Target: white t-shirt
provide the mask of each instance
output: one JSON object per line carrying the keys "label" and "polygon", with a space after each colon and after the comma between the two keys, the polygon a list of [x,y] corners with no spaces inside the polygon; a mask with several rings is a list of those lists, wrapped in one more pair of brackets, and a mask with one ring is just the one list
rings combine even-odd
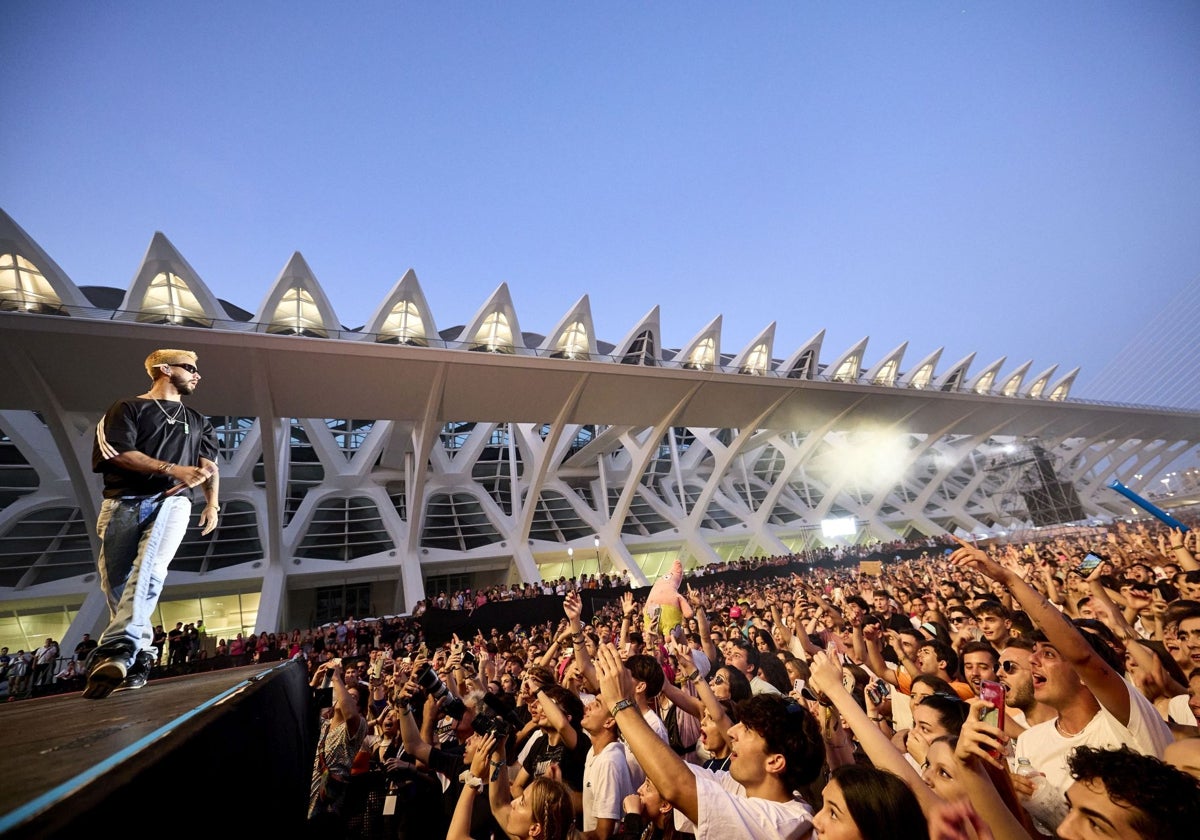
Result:
{"label": "white t-shirt", "polygon": [[751,690],[753,695],[770,694],[779,695],[783,694],[776,687],[767,681],[756,675],[750,681]]}
{"label": "white t-shirt", "polygon": [[622,804],[625,797],[636,792],[621,743],[615,741],[605,746],[598,754],[594,749],[588,751],[584,769],[582,799],[583,831],[588,832],[596,830],[598,818],[611,819],[619,822],[622,818]]}
{"label": "white t-shirt", "polygon": [[911,729],[914,725],[912,710],[911,696],[904,693],[894,688],[890,693],[893,729],[897,731]]}
{"label": "white t-shirt", "polygon": [[1197,726],[1197,720],[1189,705],[1189,694],[1183,694],[1172,697],[1168,705],[1168,713],[1171,720],[1180,725]]}
{"label": "white t-shirt", "polygon": [[[624,749],[628,767],[635,792],[645,780],[645,774],[629,746],[622,739],[621,743]],[[669,734],[666,728],[665,724],[654,709],[649,709],[642,714],[645,720],[663,742],[669,744]]]}
{"label": "white t-shirt", "polygon": [[1084,745],[1095,748],[1116,748],[1124,744],[1137,752],[1161,758],[1164,750],[1173,741],[1173,735],[1152,703],[1128,681],[1124,680],[1130,699],[1129,725],[1123,725],[1103,706],[1080,733],[1070,738],[1063,736],[1055,726],[1057,718],[1034,726],[1019,735],[1017,739],[1014,760],[1028,758],[1033,767],[1047,777],[1024,805],[1036,822],[1053,834],[1069,811],[1064,795],[1073,782],[1068,767],[1068,758],[1076,747]]}
{"label": "white t-shirt", "polygon": [[692,832],[697,840],[728,840],[732,838],[754,838],[758,840],[800,840],[810,837],[812,832],[812,808],[799,797],[784,803],[746,796],[744,788],[726,771],[715,772],[690,764],[686,768],[696,777],[697,791],[698,823],[694,824],[676,808],[675,815],[675,827],[677,831]]}

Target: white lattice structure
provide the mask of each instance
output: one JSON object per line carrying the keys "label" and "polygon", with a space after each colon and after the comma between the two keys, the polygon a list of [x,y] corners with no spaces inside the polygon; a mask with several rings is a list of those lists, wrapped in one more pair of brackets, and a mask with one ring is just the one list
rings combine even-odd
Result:
{"label": "white lattice structure", "polygon": [[15,222],[0,212],[0,607],[15,615],[65,605],[75,634],[93,629],[103,610],[91,576],[98,480],[90,471],[90,430],[112,398],[145,390],[141,361],[156,346],[194,349],[204,378],[192,405],[212,417],[221,439],[222,524],[210,539],[191,530],[173,566],[165,599],[255,593],[259,629],[305,625],[320,587],[366,582],[377,612],[404,612],[424,596],[426,579],[455,574],[477,586],[586,572],[628,569],[637,582],[654,577],[663,561],[681,554],[689,567],[733,556],[780,553],[825,543],[818,527],[825,518],[854,517],[860,539],[888,540],[947,531],[985,533],[1027,527],[1025,512],[1009,504],[1014,478],[999,467],[1033,439],[1051,455],[1060,480],[1074,487],[1087,518],[1129,513],[1128,504],[1106,487],[1113,478],[1141,492],[1192,451],[1200,437],[1200,414],[1187,411],[1082,402],[1068,398],[1077,369],[1056,377],[1056,365],[1030,377],[1030,361],[1002,373],[1003,357],[972,374],[973,354],[941,368],[941,349],[907,367],[904,344],[871,361],[866,337],[840,354],[825,354],[823,330],[795,351],[777,353],[773,323],[737,353],[722,347],[719,316],[679,350],[663,350],[657,306],[613,345],[597,339],[586,294],[544,335],[523,332],[504,284],[462,326],[439,330],[414,272],[406,272],[360,329],[341,327],[332,304],[299,252],[291,257],[253,314],[217,299],[162,233],[155,234],[129,289],[78,288]]}

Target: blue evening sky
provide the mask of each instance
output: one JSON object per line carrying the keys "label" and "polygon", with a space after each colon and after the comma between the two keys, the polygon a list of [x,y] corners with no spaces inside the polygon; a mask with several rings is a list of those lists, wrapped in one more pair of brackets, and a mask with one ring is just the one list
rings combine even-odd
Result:
{"label": "blue evening sky", "polygon": [[1200,2],[676,2],[672,3],[132,2],[8,0],[0,8],[1,206],[80,284],[128,287],[155,230],[163,231],[217,295],[254,312],[294,250],[302,252],[346,327],[360,327],[407,269],[415,269],[440,329],[467,322],[502,281],[508,283],[523,330],[547,333],[582,294],[589,294],[598,336],[616,343],[657,303],[666,346],[678,347],[723,313],[722,351],[735,353],[776,320],[775,357],[786,357],[824,327],[826,363],[868,334],[867,367],[906,339],[905,369],[944,345],[940,370],[975,350],[971,374],[1004,355],[1003,373],[1032,358],[1034,375],[1051,364],[1083,368],[1075,394],[1200,271]]}

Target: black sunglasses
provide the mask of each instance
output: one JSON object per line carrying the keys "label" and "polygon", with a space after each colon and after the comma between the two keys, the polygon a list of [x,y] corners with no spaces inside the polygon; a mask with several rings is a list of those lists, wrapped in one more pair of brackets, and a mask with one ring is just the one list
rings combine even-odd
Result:
{"label": "black sunglasses", "polygon": [[722,685],[726,683],[726,680],[723,675],[717,674],[710,679],[709,682],[714,685]]}
{"label": "black sunglasses", "polygon": [[192,374],[198,374],[198,369],[194,365],[186,363],[167,363],[167,366],[180,368]]}
{"label": "black sunglasses", "polygon": [[1006,674],[1012,674],[1020,668],[1013,660],[1005,660],[1000,663],[1000,669]]}

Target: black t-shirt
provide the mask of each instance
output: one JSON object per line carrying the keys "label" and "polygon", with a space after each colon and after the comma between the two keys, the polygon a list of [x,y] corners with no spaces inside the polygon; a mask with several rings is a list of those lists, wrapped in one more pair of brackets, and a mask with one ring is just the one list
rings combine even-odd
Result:
{"label": "black t-shirt", "polygon": [[[216,463],[218,450],[215,432],[204,416],[180,402],[134,397],[114,402],[97,426],[92,455],[93,471],[104,475],[104,499],[126,496],[149,497],[169,489],[177,483],[166,473],[149,474],[121,469],[109,462],[114,455],[134,450],[165,462],[198,467],[201,457]],[[192,490],[184,490],[192,498]]]}
{"label": "black t-shirt", "polygon": [[559,765],[564,783],[576,791],[582,791],[584,771],[587,755],[590,748],[590,740],[577,728],[576,747],[569,750],[561,740],[558,744],[550,744],[549,737],[543,734],[531,748],[522,765],[533,779],[547,774],[552,763]]}

